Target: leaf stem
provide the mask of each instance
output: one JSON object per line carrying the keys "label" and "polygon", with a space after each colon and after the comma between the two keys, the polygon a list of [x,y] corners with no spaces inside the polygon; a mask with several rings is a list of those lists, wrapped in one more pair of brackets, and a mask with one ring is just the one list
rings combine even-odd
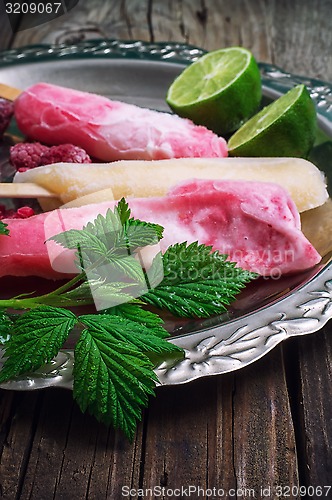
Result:
{"label": "leaf stem", "polygon": [[16,309],[14,310],[31,309],[43,305],[51,305],[55,307],[59,307],[64,306],[71,307],[85,305],[89,305],[93,303],[93,299],[90,297],[79,299],[71,299],[66,297],[62,297],[62,294],[73,288],[76,284],[85,279],[85,272],[82,272],[64,284],[53,291],[45,294],[34,297],[18,298],[4,299],[0,300],[0,308],[7,309]]}
{"label": "leaf stem", "polygon": [[86,276],[85,272],[81,272],[69,281],[64,284],[53,291],[48,293],[48,294],[41,295],[40,298],[58,296],[72,288],[80,281],[82,281]]}

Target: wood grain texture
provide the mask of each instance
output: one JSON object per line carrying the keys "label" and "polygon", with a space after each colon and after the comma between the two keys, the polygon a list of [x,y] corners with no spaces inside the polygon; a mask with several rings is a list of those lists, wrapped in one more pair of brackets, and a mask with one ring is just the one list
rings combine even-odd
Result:
{"label": "wood grain texture", "polygon": [[189,43],[211,50],[227,46],[240,45],[251,49],[257,59],[263,62],[271,62],[291,72],[332,81],[332,57],[330,47],[332,46],[331,11],[331,0],[307,0],[291,2],[287,0],[216,0],[168,0],[163,2],[155,0],[119,0],[104,2],[100,0],[80,0],[78,5],[63,16],[38,27],[17,32],[14,38],[5,30],[0,35],[0,48],[6,48],[10,45],[14,47],[37,43],[74,43],[80,40],[99,38],[140,39],[152,41],[176,41]]}
{"label": "wood grain texture", "polygon": [[277,348],[263,360],[248,367],[236,374],[236,382],[234,396],[234,465],[237,477],[237,484],[242,490],[249,489],[259,492],[261,487],[270,487],[272,492],[277,485],[298,485],[299,481],[294,426],[292,418],[281,348]]}
{"label": "wood grain texture", "polygon": [[[228,466],[233,462],[233,446],[232,425],[233,413],[232,406],[233,376],[227,376],[222,379],[218,377],[208,380],[204,379],[194,382],[189,390],[187,385],[171,388],[164,388],[160,389],[157,400],[152,403],[149,410],[147,425],[148,431],[145,448],[143,487],[147,488],[152,485],[168,488],[175,489],[190,485],[199,485],[204,489],[219,485],[234,487],[236,483],[233,468]],[[227,463],[227,468],[221,465]]]}
{"label": "wood grain texture", "polygon": [[332,472],[332,462],[331,458],[332,442],[332,343],[331,326],[324,329],[316,335],[306,338],[302,342],[298,342],[299,354],[299,392],[301,399],[299,408],[303,410],[301,417],[302,431],[299,436],[302,441],[302,447],[305,457],[302,472],[303,480],[306,485],[318,486],[331,484]]}

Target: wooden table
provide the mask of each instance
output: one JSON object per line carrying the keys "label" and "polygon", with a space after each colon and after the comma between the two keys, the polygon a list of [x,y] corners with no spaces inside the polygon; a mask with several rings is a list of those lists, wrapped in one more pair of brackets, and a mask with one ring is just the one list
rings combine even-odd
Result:
{"label": "wooden table", "polygon": [[[309,336],[288,341],[255,364],[232,374],[199,380],[188,385],[158,389],[131,445],[121,434],[96,423],[91,417],[81,414],[68,391],[58,389],[21,393],[0,391],[0,499],[56,499],[187,498],[190,491],[192,498],[319,498],[319,490],[313,495],[287,494],[287,488],[278,495],[277,486],[323,487],[322,498],[332,498],[332,488],[327,496],[324,487],[332,484],[332,328],[328,324],[322,331]],[[242,45],[252,50],[258,61],[273,63],[291,72],[332,81],[332,0],[214,0],[117,0],[79,0],[79,4],[67,14],[44,25],[13,34],[4,15],[1,19],[0,48],[5,49],[33,43],[69,43],[91,38],[139,39],[157,41],[182,41],[209,49],[235,45]],[[163,496],[158,495],[159,490],[139,496],[139,488],[165,488]],[[134,489],[128,497],[129,487]]]}

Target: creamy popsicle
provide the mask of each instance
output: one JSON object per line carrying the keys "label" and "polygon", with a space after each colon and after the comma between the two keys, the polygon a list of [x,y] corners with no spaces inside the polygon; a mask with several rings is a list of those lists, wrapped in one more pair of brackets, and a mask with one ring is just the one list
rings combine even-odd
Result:
{"label": "creamy popsicle", "polygon": [[123,159],[156,159],[186,157],[225,157],[228,153],[226,141],[203,126],[198,126],[189,120],[168,113],[160,112],[117,101],[112,101],[102,96],[45,83],[38,83],[25,90],[15,101],[15,117],[19,128],[28,138],[52,145],[70,143],[85,149],[89,155],[101,160],[108,161]]}
{"label": "creamy popsicle", "polygon": [[[127,200],[133,216],[139,219],[160,224],[165,228],[164,237],[161,241],[161,250],[165,251],[172,244],[185,241],[189,243],[196,241],[213,246],[214,249],[226,254],[241,267],[258,273],[265,276],[299,271],[312,267],[320,261],[321,257],[300,230],[300,217],[295,205],[286,190],[276,184],[270,183],[221,180],[196,180],[182,183],[175,188],[165,197],[135,198]],[[113,208],[116,201],[87,205],[77,208],[68,208],[33,216],[24,220],[4,220],[8,225],[10,236],[0,236],[0,276],[11,275],[21,276],[34,275],[49,278],[63,277],[63,272],[73,272],[74,251],[67,251],[52,241],[45,245],[45,240],[53,235],[72,228],[80,229],[99,214],[105,214],[108,208]],[[52,266],[52,262],[56,262],[56,266]]]}
{"label": "creamy popsicle", "polygon": [[[114,199],[138,197],[164,196],[170,188],[185,180],[192,179],[220,179],[274,182],[282,186],[287,190],[300,212],[322,205],[328,197],[324,176],[320,170],[310,162],[302,159],[294,158],[188,158],[179,159],[152,161],[122,161],[106,164],[85,164],[79,165],[62,163],[39,167],[28,171],[16,174],[14,182],[34,183],[55,193],[60,199],[58,205],[89,195],[88,203],[105,201],[105,189],[110,188]],[[44,200],[43,207],[48,208]],[[48,207],[53,209],[56,204]],[[82,204],[87,202],[83,199]]]}

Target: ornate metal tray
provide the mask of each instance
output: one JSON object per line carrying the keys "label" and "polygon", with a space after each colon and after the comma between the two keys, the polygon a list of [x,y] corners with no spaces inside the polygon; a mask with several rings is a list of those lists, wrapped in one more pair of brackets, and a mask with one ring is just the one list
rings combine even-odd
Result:
{"label": "ornate metal tray", "polygon": [[[239,369],[263,356],[279,343],[290,336],[307,334],[317,331],[332,317],[332,265],[327,251],[320,266],[305,273],[248,287],[226,315],[202,321],[167,322],[173,336],[170,341],[185,349],[185,359],[175,362],[165,362],[155,370],[161,385],[181,384],[203,376],[220,374]],[[184,67],[204,53],[203,49],[176,43],[159,43],[151,44],[139,41],[98,40],[79,43],[72,46],[30,46],[0,53],[0,82],[22,88],[38,81],[48,81],[102,94],[109,97],[164,111],[169,111],[164,99],[168,86]],[[264,97],[267,102],[277,97],[298,83],[305,83],[318,107],[319,125],[316,143],[309,158],[327,173],[332,167],[332,85],[321,81],[289,74],[274,66],[260,63]],[[53,386],[71,388],[72,382],[73,352],[68,345],[55,360],[38,371],[1,385],[2,389],[31,390]],[[0,279],[0,293],[3,286]]]}

